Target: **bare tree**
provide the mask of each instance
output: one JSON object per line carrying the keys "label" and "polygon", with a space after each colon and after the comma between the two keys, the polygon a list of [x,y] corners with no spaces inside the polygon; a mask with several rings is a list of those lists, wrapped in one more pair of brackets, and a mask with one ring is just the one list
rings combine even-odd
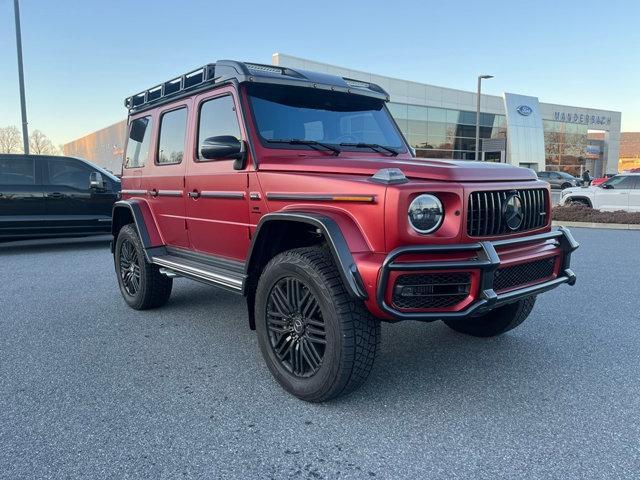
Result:
{"label": "bare tree", "polygon": [[29,143],[30,147],[30,153],[38,155],[52,155],[57,154],[56,149],[52,142],[44,133],[39,130],[34,130],[30,135]]}
{"label": "bare tree", "polygon": [[0,153],[19,153],[22,151],[21,146],[21,136],[20,132],[17,127],[13,126],[8,126],[4,128],[0,128]]}

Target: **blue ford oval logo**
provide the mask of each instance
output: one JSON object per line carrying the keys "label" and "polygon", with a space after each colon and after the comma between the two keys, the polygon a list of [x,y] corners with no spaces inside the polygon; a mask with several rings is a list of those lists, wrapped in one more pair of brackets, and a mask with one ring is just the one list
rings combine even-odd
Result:
{"label": "blue ford oval logo", "polygon": [[524,116],[528,116],[533,113],[533,109],[530,107],[526,105],[519,105],[516,110],[519,114]]}

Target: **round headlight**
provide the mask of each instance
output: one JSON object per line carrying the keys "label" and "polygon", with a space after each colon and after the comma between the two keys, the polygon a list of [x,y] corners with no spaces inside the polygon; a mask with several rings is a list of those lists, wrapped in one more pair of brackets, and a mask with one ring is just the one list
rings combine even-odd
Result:
{"label": "round headlight", "polygon": [[409,221],[412,227],[418,232],[422,234],[426,234],[431,233],[438,229],[442,223],[444,216],[442,204],[436,196],[429,194],[422,194],[415,198],[411,203],[409,207],[408,214]]}

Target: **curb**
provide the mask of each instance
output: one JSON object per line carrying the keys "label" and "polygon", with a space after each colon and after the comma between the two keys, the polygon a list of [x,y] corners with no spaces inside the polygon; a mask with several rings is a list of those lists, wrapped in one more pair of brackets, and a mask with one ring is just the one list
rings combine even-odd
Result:
{"label": "curb", "polygon": [[584,228],[595,228],[608,229],[631,230],[640,230],[640,224],[629,224],[607,223],[583,222],[567,221],[563,221],[553,220],[552,225],[555,226],[573,227]]}

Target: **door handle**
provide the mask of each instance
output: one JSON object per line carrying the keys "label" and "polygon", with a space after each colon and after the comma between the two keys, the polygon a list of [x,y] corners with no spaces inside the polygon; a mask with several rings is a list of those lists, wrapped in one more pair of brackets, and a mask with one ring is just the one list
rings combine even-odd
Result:
{"label": "door handle", "polygon": [[188,196],[191,198],[196,199],[200,197],[200,192],[196,190],[190,192],[188,192]]}
{"label": "door handle", "polygon": [[59,192],[48,193],[47,196],[49,198],[63,198],[64,196],[65,195]]}
{"label": "door handle", "polygon": [[158,190],[154,189],[150,189],[152,190],[148,190],[148,194],[153,197],[157,197],[158,195]]}

